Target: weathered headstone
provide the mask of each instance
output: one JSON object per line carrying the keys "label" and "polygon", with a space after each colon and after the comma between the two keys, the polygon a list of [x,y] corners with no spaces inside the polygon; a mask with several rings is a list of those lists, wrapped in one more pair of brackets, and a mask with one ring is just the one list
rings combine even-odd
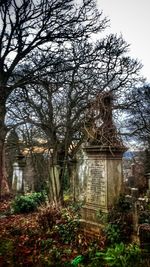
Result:
{"label": "weathered headstone", "polygon": [[25,164],[25,156],[21,153],[19,153],[16,158],[17,161],[13,164],[13,172],[12,185],[12,189],[15,193],[20,192],[20,193],[24,192],[24,177],[23,172]]}
{"label": "weathered headstone", "polygon": [[[86,225],[88,222],[92,227],[92,222],[97,223],[97,212],[100,211],[108,213],[113,206],[115,202],[119,196],[122,191],[123,193],[123,186],[122,163],[122,155],[124,150],[116,150],[110,151],[108,148],[102,149],[98,146],[83,147],[84,153],[84,159],[78,160],[82,163],[78,166],[79,173],[79,180],[82,179],[82,186],[80,192],[78,192],[78,198],[85,201],[85,205],[83,206],[82,213],[82,219],[86,221]],[[84,169],[82,165],[86,166]]]}
{"label": "weathered headstone", "polygon": [[101,108],[102,117],[100,117],[101,123],[100,127],[97,129],[97,133],[93,137],[90,130],[90,136],[88,136],[88,142],[84,144],[82,148],[82,152],[81,156],[78,161],[78,183],[77,187],[80,188],[76,192],[78,199],[83,200],[85,203],[82,209],[82,221],[88,229],[90,231],[95,232],[99,231],[97,216],[98,210],[107,214],[113,206],[115,202],[123,191],[123,179],[122,156],[126,149],[122,144],[117,136],[115,127],[112,120],[112,106],[111,97],[107,94],[101,98],[102,104],[103,109]]}

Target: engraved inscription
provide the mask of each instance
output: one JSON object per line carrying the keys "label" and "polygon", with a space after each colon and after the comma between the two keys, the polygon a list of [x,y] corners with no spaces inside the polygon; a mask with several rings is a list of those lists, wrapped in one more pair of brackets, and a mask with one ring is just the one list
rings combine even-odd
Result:
{"label": "engraved inscription", "polygon": [[105,206],[106,204],[106,185],[105,168],[104,161],[100,161],[96,160],[91,162],[90,162],[88,170],[89,170],[88,174],[87,189],[87,193],[86,202],[91,204]]}

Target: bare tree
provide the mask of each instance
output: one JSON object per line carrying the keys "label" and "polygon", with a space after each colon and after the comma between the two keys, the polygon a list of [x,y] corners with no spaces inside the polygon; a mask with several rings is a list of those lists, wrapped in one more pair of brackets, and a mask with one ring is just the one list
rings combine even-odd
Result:
{"label": "bare tree", "polygon": [[[96,32],[105,28],[106,26],[106,18],[102,19],[102,14],[97,11],[95,1],[93,0],[83,0],[82,5],[74,5],[74,0],[53,0],[49,1],[45,0],[0,0],[0,26],[1,24],[0,33],[0,90],[1,94],[0,103],[0,194],[4,194],[8,190],[6,180],[4,173],[4,144],[6,136],[8,130],[5,124],[6,108],[6,102],[13,89],[17,88],[29,81],[29,76],[24,72],[23,76],[19,75],[21,69],[22,72],[31,53],[38,50],[44,49],[44,43],[50,46],[55,42],[62,42],[83,36],[92,32],[96,33]],[[31,66],[32,70],[32,75],[37,70]],[[45,64],[43,61],[43,65],[38,66],[38,70]]]}
{"label": "bare tree", "polygon": [[127,122],[128,122],[130,128],[128,129],[131,129],[130,134],[138,139],[142,141],[146,144],[150,144],[150,87],[149,85],[145,85],[145,86],[139,88],[135,88],[130,96],[130,99],[132,99],[129,110],[128,109],[129,118]]}
{"label": "bare tree", "polygon": [[[14,118],[16,126],[22,122],[34,124],[36,127],[41,128],[47,141],[47,146],[54,149],[53,158],[55,164],[62,165],[62,172],[65,170],[68,163],[68,159],[73,158],[79,145],[85,140],[87,133],[89,121],[92,128],[98,119],[100,124],[103,119],[108,133],[110,129],[111,122],[106,126],[105,108],[102,103],[100,96],[104,92],[108,92],[113,94],[115,99],[113,109],[117,107],[122,98],[140,81],[139,73],[141,66],[137,61],[125,56],[128,50],[128,46],[122,38],[111,35],[93,44],[85,38],[72,42],[68,43],[66,47],[60,46],[56,54],[52,53],[47,54],[47,66],[43,68],[42,72],[36,73],[35,80],[31,83],[14,92],[11,96],[8,102],[8,124]],[[96,106],[92,105],[97,113],[96,117],[89,113],[93,102],[97,99]],[[31,66],[38,64],[33,56]],[[63,189],[63,173],[60,178]],[[74,144],[72,151],[69,149]]]}
{"label": "bare tree", "polygon": [[127,137],[136,142],[144,151],[145,149],[145,153],[143,153],[143,156],[145,168],[145,172],[150,172],[150,164],[149,160],[150,156],[150,86],[149,84],[145,84],[144,86],[139,87],[135,87],[134,89],[129,95],[126,101],[126,102],[130,103],[126,112],[127,116],[126,117],[126,125],[128,126],[128,130],[126,133]]}

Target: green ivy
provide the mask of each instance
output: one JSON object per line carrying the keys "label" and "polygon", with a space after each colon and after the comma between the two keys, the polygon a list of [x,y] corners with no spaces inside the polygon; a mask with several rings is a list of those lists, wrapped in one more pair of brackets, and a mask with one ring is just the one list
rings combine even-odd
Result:
{"label": "green ivy", "polygon": [[111,244],[109,245],[114,244],[120,242],[120,230],[117,224],[108,224],[105,228],[104,232],[105,230],[105,232],[108,244]]}

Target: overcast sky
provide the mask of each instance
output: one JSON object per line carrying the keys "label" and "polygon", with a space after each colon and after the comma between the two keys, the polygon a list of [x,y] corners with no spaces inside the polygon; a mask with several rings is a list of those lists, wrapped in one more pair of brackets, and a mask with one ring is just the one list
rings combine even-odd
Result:
{"label": "overcast sky", "polygon": [[148,82],[150,83],[150,0],[97,0],[98,7],[103,10],[104,15],[109,16],[111,28],[108,30],[112,33],[122,34],[125,40],[130,46],[130,56],[134,58],[138,58],[144,66],[143,67],[142,74],[146,77]]}

